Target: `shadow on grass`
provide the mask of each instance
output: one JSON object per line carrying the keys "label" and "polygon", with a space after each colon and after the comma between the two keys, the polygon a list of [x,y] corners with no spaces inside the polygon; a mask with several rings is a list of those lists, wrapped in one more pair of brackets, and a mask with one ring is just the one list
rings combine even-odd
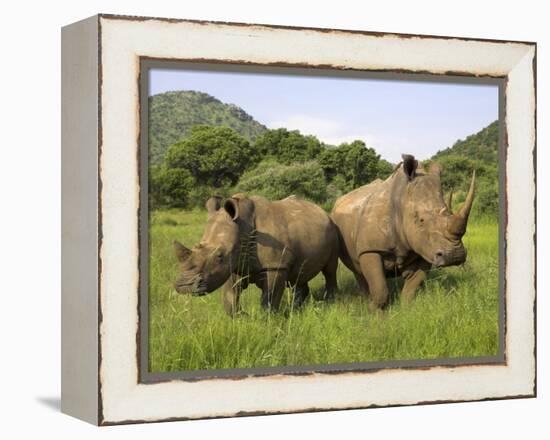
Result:
{"label": "shadow on grass", "polygon": [[[431,283],[436,282],[440,285],[441,289],[450,294],[456,292],[456,288],[468,281],[474,279],[478,275],[467,265],[463,265],[451,271],[449,268],[435,269],[428,271],[426,282]],[[326,301],[327,305],[336,302],[345,302],[350,299],[362,298],[366,298],[360,289],[354,277],[350,275],[341,277],[338,281],[338,290],[333,301]],[[391,306],[399,302],[399,297],[405,282],[401,276],[387,278],[389,293],[388,306]],[[320,302],[324,301],[324,297],[325,291],[323,286],[312,290],[311,295],[313,299]],[[421,294],[424,290],[425,284],[423,284],[417,292]]]}

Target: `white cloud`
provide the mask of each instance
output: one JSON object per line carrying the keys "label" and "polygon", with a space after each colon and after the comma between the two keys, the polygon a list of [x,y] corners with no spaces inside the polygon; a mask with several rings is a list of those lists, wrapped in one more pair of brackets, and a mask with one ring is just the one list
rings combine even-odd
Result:
{"label": "white cloud", "polygon": [[371,145],[375,137],[372,133],[362,132],[350,129],[340,122],[322,118],[314,117],[307,115],[297,114],[289,117],[283,120],[272,121],[267,124],[269,128],[286,128],[290,130],[299,130],[301,133],[315,136],[326,143],[333,144],[337,144],[345,142],[350,142],[359,139]]}
{"label": "white cloud", "polygon": [[363,129],[356,127],[348,127],[338,121],[299,114],[295,114],[286,119],[274,121],[267,123],[268,128],[286,128],[290,130],[298,130],[303,134],[313,135],[322,141],[328,144],[335,145],[351,142],[355,140],[360,140],[364,141],[366,145],[373,148],[385,159],[395,163],[401,161],[401,154],[409,151],[407,148],[408,140],[401,137],[395,137],[381,136]]}

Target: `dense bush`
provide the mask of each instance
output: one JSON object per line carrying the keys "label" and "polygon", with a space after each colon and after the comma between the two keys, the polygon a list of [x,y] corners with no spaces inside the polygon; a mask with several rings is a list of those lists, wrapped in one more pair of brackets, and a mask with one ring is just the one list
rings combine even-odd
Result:
{"label": "dense bush", "polygon": [[152,208],[163,207],[173,207],[184,208],[190,205],[190,201],[189,196],[192,189],[195,185],[195,180],[189,171],[179,168],[170,169],[163,166],[151,167],[149,178],[149,193],[150,205]]}
{"label": "dense bush", "polygon": [[274,159],[278,162],[288,165],[298,162],[303,162],[311,160],[315,160],[324,149],[324,147],[316,137],[303,135],[297,130],[292,131],[282,128],[267,131],[259,137],[254,144],[255,152],[261,157],[266,159],[270,158]]}
{"label": "dense bush", "polygon": [[327,186],[322,168],[317,162],[313,161],[298,163],[291,165],[284,165],[270,160],[261,163],[255,168],[243,174],[236,188],[236,192],[243,192],[257,195],[261,195],[273,200],[281,199],[291,195],[295,195],[319,203],[325,202],[327,195]]}
{"label": "dense bush", "polygon": [[378,169],[377,178],[384,180],[390,176],[393,173],[395,166],[389,162],[381,158],[378,164]]}
{"label": "dense bush", "polygon": [[173,145],[168,149],[165,160],[166,167],[170,169],[184,169],[193,175],[197,184],[217,188],[235,184],[243,172],[258,159],[247,140],[232,129],[227,127],[212,127],[199,125],[192,128],[190,136]]}
{"label": "dense bush", "polygon": [[499,179],[498,162],[498,141],[499,123],[495,121],[479,132],[456,142],[453,146],[440,151],[433,156],[432,160],[441,164],[443,169],[442,178],[442,187],[447,194],[453,188],[455,195],[455,207],[458,207],[466,195],[473,170],[476,170],[476,195],[473,207],[472,215],[496,217],[499,211],[499,195],[498,183]]}
{"label": "dense bush", "polygon": [[327,148],[321,153],[318,160],[324,172],[328,182],[332,183],[342,191],[346,192],[363,185],[375,179],[379,176],[379,171],[380,157],[374,149],[366,147],[364,142],[357,140],[351,143],[344,143],[337,147]]}
{"label": "dense bush", "polygon": [[[271,199],[280,199],[292,194],[317,202],[329,210],[337,197],[350,190],[367,183],[378,177],[386,177],[392,171],[392,165],[385,161],[371,148],[367,148],[361,140],[342,144],[337,147],[325,146],[314,137],[283,129],[268,130],[252,145],[235,131],[227,127],[212,127],[199,125],[192,128],[190,135],[170,147],[167,152],[163,166],[152,167],[150,185],[151,206],[193,207],[202,206],[207,198],[214,194],[225,196],[235,191],[242,191],[265,196]],[[264,161],[256,167],[258,160]]]}
{"label": "dense bush", "polygon": [[[338,197],[377,178],[386,179],[393,171],[394,165],[380,158],[376,151],[359,140],[334,146],[325,145],[313,136],[305,136],[296,131],[283,129],[267,130],[252,144],[232,128],[197,125],[190,130],[190,134],[169,148],[162,166],[151,166],[149,190],[151,208],[166,207],[189,208],[203,205],[208,198],[215,194],[225,197],[239,191],[265,196],[274,200],[283,198],[291,194],[314,201],[329,211]],[[497,145],[498,124],[494,123],[477,134],[456,143],[453,147],[439,152],[431,159],[423,163],[428,167],[434,160],[442,166],[442,185],[445,195],[453,189],[455,210],[466,196],[473,169],[477,174],[476,195],[472,216],[497,216],[499,211]]]}
{"label": "dense bush", "polygon": [[481,178],[478,184],[478,189],[476,199],[473,210],[473,215],[479,217],[489,216],[494,217],[498,216],[499,208],[499,202],[498,179],[494,179],[490,180]]}
{"label": "dense bush", "polygon": [[498,215],[499,204],[498,193],[498,168],[496,163],[489,163],[460,156],[446,155],[435,160],[433,160],[442,166],[442,179],[441,177],[443,191],[447,193],[452,190],[454,193],[455,207],[458,207],[459,203],[463,202],[467,193],[470,183],[473,171],[476,170],[476,195],[473,208],[472,215],[477,216],[494,216]]}

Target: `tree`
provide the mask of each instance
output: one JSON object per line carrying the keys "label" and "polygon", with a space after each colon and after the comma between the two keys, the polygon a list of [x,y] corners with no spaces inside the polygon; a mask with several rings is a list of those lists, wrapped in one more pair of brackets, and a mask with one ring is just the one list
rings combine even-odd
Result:
{"label": "tree", "polygon": [[275,159],[277,162],[289,165],[296,162],[303,162],[316,159],[323,150],[324,146],[315,136],[303,135],[297,130],[290,131],[283,128],[267,130],[266,132],[257,138],[254,147],[262,157]]}
{"label": "tree", "polygon": [[168,169],[181,169],[186,170],[194,177],[196,184],[216,188],[224,187],[235,184],[242,173],[250,166],[256,163],[258,156],[251,147],[248,141],[234,130],[228,127],[215,127],[199,125],[192,128],[190,136],[174,144],[168,149],[165,160],[165,164]]}
{"label": "tree", "polygon": [[[440,157],[433,161],[441,165],[443,171],[441,176],[442,186],[444,191],[468,186],[474,169],[478,180],[494,180],[498,181],[498,172],[497,165],[456,155],[447,155],[449,156]],[[428,166],[431,161],[429,161]]]}
{"label": "tree", "polygon": [[319,161],[328,181],[336,183],[341,191],[348,191],[366,184],[378,177],[381,172],[385,173],[387,167],[380,168],[380,157],[374,149],[367,147],[363,141],[357,140],[350,143],[344,143],[335,148],[326,148],[319,157]]}
{"label": "tree", "polygon": [[388,160],[380,159],[378,163],[378,167],[377,178],[384,180],[387,178],[393,173],[394,169],[394,165],[387,161]]}
{"label": "tree", "polygon": [[473,209],[473,215],[490,216],[497,217],[499,208],[499,190],[498,186],[499,178],[498,143],[499,139],[499,122],[495,121],[480,131],[454,143],[452,147],[447,148],[436,153],[427,163],[434,161],[442,165],[442,186],[445,193],[453,189],[455,194],[454,200],[457,207],[464,200],[473,170],[476,170],[476,194]]}
{"label": "tree", "polygon": [[189,171],[179,168],[170,169],[165,167],[159,166],[150,168],[149,183],[149,195],[150,205],[153,209],[160,207],[173,207],[184,208],[189,205],[189,195],[195,185],[195,180]]}

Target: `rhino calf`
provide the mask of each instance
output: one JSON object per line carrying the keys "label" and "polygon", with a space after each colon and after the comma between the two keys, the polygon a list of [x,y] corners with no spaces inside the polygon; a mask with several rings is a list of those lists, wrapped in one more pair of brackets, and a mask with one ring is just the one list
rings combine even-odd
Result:
{"label": "rhino calf", "polygon": [[474,172],[464,206],[457,213],[453,213],[450,201],[446,204],[443,198],[440,178],[441,168],[437,163],[432,164],[429,171],[424,170],[411,155],[403,155],[403,161],[386,181],[376,180],[339,198],[336,202],[332,212],[332,217],[339,230],[341,247],[341,260],[353,272],[361,290],[370,294],[369,308],[373,310],[385,306],[388,298],[387,276],[402,276],[405,281],[402,292],[405,301],[410,301],[431,267],[439,267],[462,264],[466,258],[466,251],[461,240],[466,231],[467,222],[474,198],[475,176]]}
{"label": "rhino calf", "polygon": [[202,240],[190,250],[178,242],[174,242],[176,255],[180,263],[180,272],[175,282],[176,292],[197,295],[209,293],[224,285],[224,306],[227,314],[234,315],[239,311],[239,298],[242,291],[252,282],[261,289],[261,304],[264,308],[278,310],[285,287],[289,285],[295,288],[294,304],[299,307],[309,295],[308,281],[322,271],[326,281],[326,295],[332,297],[337,287],[336,276],[339,249],[337,229],[331,219],[320,207],[292,196],[279,201],[271,201],[262,197],[248,197],[238,194],[222,202],[220,198],[210,198],[207,202],[208,219]]}

